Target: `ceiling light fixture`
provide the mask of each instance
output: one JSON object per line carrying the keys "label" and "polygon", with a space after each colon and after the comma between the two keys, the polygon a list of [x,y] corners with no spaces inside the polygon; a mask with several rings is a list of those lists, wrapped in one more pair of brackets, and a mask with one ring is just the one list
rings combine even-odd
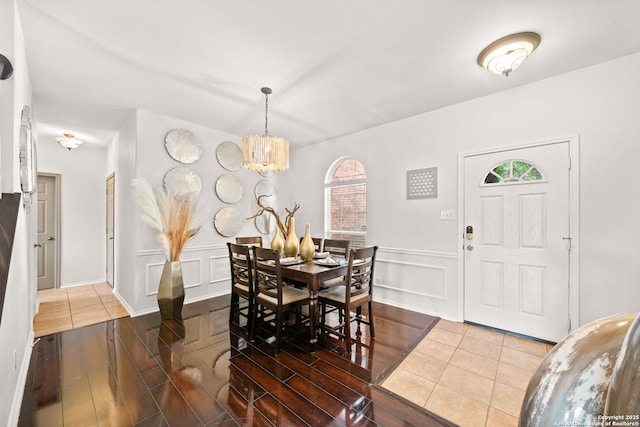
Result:
{"label": "ceiling light fixture", "polygon": [[534,32],[523,32],[512,34],[495,41],[482,50],[477,59],[478,64],[484,68],[495,74],[507,76],[519,66],[537,47],[541,40],[540,35]]}
{"label": "ceiling light fixture", "polygon": [[76,148],[84,142],[78,139],[72,134],[68,133],[64,133],[62,137],[60,137],[56,138],[56,141],[63,147],[69,150]]}
{"label": "ceiling light fixture", "polygon": [[248,169],[260,171],[283,171],[289,169],[289,143],[283,138],[272,136],[268,134],[268,96],[273,92],[269,87],[264,87],[260,90],[265,96],[265,130],[263,135],[253,135],[245,136],[243,140],[243,162]]}

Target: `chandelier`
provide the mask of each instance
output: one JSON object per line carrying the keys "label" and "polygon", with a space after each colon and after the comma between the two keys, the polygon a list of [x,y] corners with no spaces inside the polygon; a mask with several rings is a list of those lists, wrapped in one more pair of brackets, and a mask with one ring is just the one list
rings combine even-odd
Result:
{"label": "chandelier", "polygon": [[477,59],[478,64],[494,74],[507,76],[514,70],[536,49],[542,39],[539,34],[532,32],[520,32],[522,33],[512,34],[495,41],[482,50]]}
{"label": "chandelier", "polygon": [[82,144],[84,142],[74,137],[76,136],[72,134],[68,133],[64,133],[62,137],[60,137],[56,138],[56,141],[63,147],[69,150],[76,148]]}
{"label": "chandelier", "polygon": [[248,169],[260,171],[283,171],[289,169],[289,143],[283,138],[272,136],[268,134],[268,96],[273,92],[269,87],[264,87],[260,90],[265,96],[265,130],[263,135],[253,135],[245,136],[243,140],[243,162]]}

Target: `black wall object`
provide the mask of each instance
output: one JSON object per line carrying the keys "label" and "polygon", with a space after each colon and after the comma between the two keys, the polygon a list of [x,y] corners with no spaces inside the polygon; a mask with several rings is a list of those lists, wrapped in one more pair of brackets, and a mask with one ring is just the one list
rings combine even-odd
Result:
{"label": "black wall object", "polygon": [[0,80],[4,80],[9,78],[12,76],[13,72],[13,67],[9,59],[3,55],[1,53],[0,55]]}
{"label": "black wall object", "polygon": [[0,202],[0,321],[1,321],[6,290],[8,283],[8,276],[13,246],[15,232],[21,197],[21,193],[3,193]]}

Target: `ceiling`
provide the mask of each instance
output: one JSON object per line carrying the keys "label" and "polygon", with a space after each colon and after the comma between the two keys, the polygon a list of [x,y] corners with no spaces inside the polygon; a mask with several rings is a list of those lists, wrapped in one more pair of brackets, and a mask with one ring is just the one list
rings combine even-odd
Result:
{"label": "ceiling", "polygon": [[[39,121],[39,145],[68,131],[94,145],[106,145],[116,134],[132,108],[140,108],[237,135],[264,132],[264,95],[259,91],[262,86],[272,87],[273,93],[269,98],[269,133],[289,139],[293,148],[323,141],[630,54],[640,52],[640,0],[547,0],[525,1],[503,0],[394,0],[329,0],[313,2],[294,0],[248,1],[177,0],[16,0],[22,24],[33,91],[33,102]],[[487,44],[509,33],[534,30],[543,36],[538,50],[510,77],[494,76],[476,64],[477,55]]]}

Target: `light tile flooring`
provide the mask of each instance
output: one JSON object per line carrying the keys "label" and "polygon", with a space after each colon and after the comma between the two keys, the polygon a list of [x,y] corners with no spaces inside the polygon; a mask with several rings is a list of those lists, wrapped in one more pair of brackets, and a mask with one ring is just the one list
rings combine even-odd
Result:
{"label": "light tile flooring", "polygon": [[519,414],[528,382],[545,354],[551,349],[550,345],[506,335],[475,326],[441,320],[381,385],[387,389],[463,427],[488,427],[517,426]]}
{"label": "light tile flooring", "polygon": [[38,291],[39,311],[34,320],[34,332],[37,337],[72,329],[126,316],[127,312],[114,295],[110,286],[106,283],[93,284],[67,288],[48,289]]}

